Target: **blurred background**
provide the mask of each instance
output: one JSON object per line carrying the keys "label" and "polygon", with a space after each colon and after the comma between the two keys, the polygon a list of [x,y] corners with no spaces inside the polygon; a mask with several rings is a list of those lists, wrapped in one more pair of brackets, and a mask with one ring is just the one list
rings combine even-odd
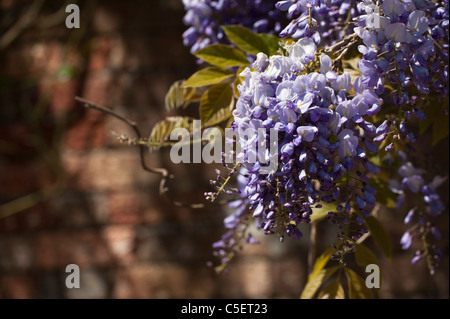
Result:
{"label": "blurred background", "polygon": [[[213,259],[211,244],[221,237],[226,210],[208,205],[203,209],[178,208],[158,196],[159,177],[145,172],[140,166],[138,150],[118,141],[112,132],[134,137],[132,130],[117,119],[83,107],[74,98],[79,96],[109,108],[136,122],[144,135],[148,135],[153,125],[165,117],[164,97],[172,82],[188,77],[198,68],[195,59],[183,45],[181,35],[185,28],[182,22],[184,10],[181,0],[121,1],[90,1],[0,0],[0,298],[298,298],[306,281],[308,233],[298,242],[287,240],[282,245],[276,237],[269,238],[253,232],[262,244],[246,247],[230,266],[229,272],[218,275],[206,265]],[[443,238],[441,244],[446,258],[434,277],[429,275],[423,262],[415,266],[410,266],[411,252],[402,252],[399,241],[404,231],[403,217],[393,211],[381,211],[394,245],[393,261],[383,260],[382,298],[448,298],[448,209],[439,219]],[[189,203],[204,202],[203,193],[210,190],[209,179],[214,177],[214,167],[200,164],[172,164],[166,151],[146,155],[148,166],[167,168],[177,179],[169,184],[172,198]],[[65,8],[70,3],[79,4],[81,13],[81,29],[67,29]],[[81,272],[81,289],[68,289],[65,285],[67,264],[78,264]],[[320,224],[319,231],[323,239],[318,251],[334,238],[335,229]],[[440,162],[448,165],[448,146],[441,146]],[[448,181],[443,190],[448,194]],[[448,208],[448,195],[443,200]],[[448,145],[448,137],[440,143]]]}

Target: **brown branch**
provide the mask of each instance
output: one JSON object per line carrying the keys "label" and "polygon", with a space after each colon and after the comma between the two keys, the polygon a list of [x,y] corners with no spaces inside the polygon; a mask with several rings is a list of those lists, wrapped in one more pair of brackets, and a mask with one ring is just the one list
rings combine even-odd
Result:
{"label": "brown branch", "polygon": [[343,39],[337,42],[331,46],[323,50],[324,53],[332,53],[334,52],[343,50],[343,47],[350,46],[354,44],[359,41],[360,41],[359,37],[357,34],[353,33],[344,37]]}
{"label": "brown branch", "polygon": [[[83,103],[86,108],[90,108],[112,116],[120,120],[130,126],[134,131],[136,135],[138,140],[142,140],[142,135],[136,123],[109,109],[87,100],[78,96],[74,98],[77,101]],[[139,149],[140,159],[141,165],[144,170],[156,174],[160,174],[161,178],[159,190],[160,195],[167,193],[166,181],[169,176],[167,169],[161,168],[152,168],[148,166],[145,161],[145,150],[144,145],[138,145]]]}
{"label": "brown branch", "polygon": [[[166,185],[167,179],[173,179],[173,175],[170,175],[167,169],[163,168],[154,168],[150,167],[146,164],[145,157],[145,145],[137,143],[139,150],[140,162],[143,169],[147,172],[160,175],[161,177],[159,188],[159,194],[167,198],[174,206],[181,207],[186,207],[194,209],[198,209],[206,207],[204,203],[194,203],[188,204],[173,200],[174,199],[169,198],[168,192],[168,188]],[[125,123],[133,129],[137,137],[138,141],[142,140],[142,135],[136,123],[130,120],[108,108],[104,107],[85,99],[77,96],[75,100],[82,103],[87,108],[93,109],[112,116],[120,120]],[[217,203],[219,205],[224,205],[229,201],[222,201]]]}
{"label": "brown branch", "polygon": [[[97,110],[101,112],[115,117],[130,126],[134,131],[136,135],[138,140],[142,140],[142,135],[136,123],[109,109],[89,101],[83,98],[79,97],[75,97],[75,101],[76,100],[84,104],[85,107]],[[139,146],[141,165],[143,169],[147,171],[152,173],[159,174],[166,179],[168,176],[168,171],[163,168],[152,168],[147,166],[145,160],[145,150],[144,145],[137,145]]]}
{"label": "brown branch", "polygon": [[4,49],[14,41],[23,31],[31,26],[36,20],[44,4],[45,0],[38,0],[33,2],[28,11],[23,14],[21,18],[8,30],[4,33],[0,39],[0,50]]}
{"label": "brown branch", "polygon": [[[75,1],[70,0],[66,0],[64,4],[55,12],[39,18],[36,24],[37,27],[40,28],[44,29],[53,27],[64,22],[67,15],[66,11],[65,13],[65,8],[70,4],[74,2]],[[85,13],[84,10],[83,13]]]}

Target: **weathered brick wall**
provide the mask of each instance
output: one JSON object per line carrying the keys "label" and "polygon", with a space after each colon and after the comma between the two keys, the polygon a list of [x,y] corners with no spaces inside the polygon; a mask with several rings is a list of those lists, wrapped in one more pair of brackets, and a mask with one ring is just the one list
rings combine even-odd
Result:
{"label": "weathered brick wall", "polygon": [[[66,30],[63,20],[50,27],[32,27],[21,34],[14,42],[1,52],[0,91],[0,203],[11,203],[1,214],[23,208],[20,212],[0,220],[0,297],[7,298],[249,298],[257,297],[297,298],[306,280],[306,238],[300,242],[279,243],[277,239],[260,237],[262,245],[245,248],[243,254],[232,264],[230,273],[217,276],[205,264],[212,258],[210,244],[221,236],[224,212],[216,207],[194,210],[175,207],[158,195],[159,177],[145,172],[140,168],[138,150],[118,142],[111,132],[133,136],[133,131],[118,120],[84,108],[73,100],[76,95],[113,109],[138,123],[143,133],[148,134],[155,123],[164,117],[164,95],[172,82],[190,75],[196,68],[195,60],[183,46],[181,41],[183,8],[180,0],[148,1],[99,1],[95,7],[81,2],[82,25],[80,30]],[[414,296],[448,296],[448,286],[438,283],[448,278],[448,269],[429,279],[421,266],[409,271],[409,256],[401,254],[398,260],[386,265],[386,297],[408,297],[411,291],[418,291]],[[168,168],[178,178],[171,185],[171,195],[184,202],[200,202],[214,172],[213,167],[194,164],[176,165],[170,163],[167,152],[147,154],[147,163],[151,166]],[[81,267],[81,289],[67,289],[64,284],[66,276],[65,267],[73,262]],[[8,16],[12,24],[29,2],[0,1],[2,17]],[[406,266],[403,281],[398,280],[396,263]],[[41,17],[59,10],[53,4],[44,8]],[[330,239],[335,230],[324,228],[323,232]]]}

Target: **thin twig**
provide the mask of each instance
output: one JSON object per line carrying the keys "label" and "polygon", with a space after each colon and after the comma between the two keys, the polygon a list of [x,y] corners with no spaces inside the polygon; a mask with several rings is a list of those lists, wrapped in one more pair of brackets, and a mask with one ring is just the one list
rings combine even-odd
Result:
{"label": "thin twig", "polygon": [[53,187],[46,190],[42,190],[32,193],[25,195],[21,197],[0,205],[0,219],[2,219],[31,208],[35,206],[40,203],[44,202],[52,197],[57,194],[61,190],[57,187]]}
{"label": "thin twig", "polygon": [[0,37],[0,50],[4,49],[14,41],[22,32],[33,24],[36,20],[46,0],[39,0],[33,2],[28,11],[24,13],[18,21]]}
{"label": "thin twig", "polygon": [[[45,29],[50,28],[62,23],[65,19],[67,15],[67,14],[64,9],[71,3],[74,1],[70,0],[66,0],[64,4],[55,12],[44,16],[39,17],[36,24],[37,27]],[[83,9],[83,13],[86,14],[86,13]]]}
{"label": "thin twig", "polygon": [[[132,128],[137,136],[137,139],[140,140],[142,139],[142,135],[136,123],[109,109],[89,101],[83,98],[79,97],[75,97],[75,100],[79,101],[85,105],[85,107],[95,109],[109,115],[113,116],[127,124]],[[163,177],[168,177],[168,171],[163,168],[151,168],[146,165],[145,160],[144,153],[145,155],[145,150],[144,145],[139,144],[140,156],[141,161],[141,165],[143,169],[152,173],[159,174]]]}
{"label": "thin twig", "polygon": [[350,44],[351,43],[355,43],[359,38],[357,34],[353,33],[344,37],[343,39],[337,42],[333,45],[323,50],[324,53],[332,53],[338,51],[336,50],[341,50],[342,47]]}
{"label": "thin twig", "polygon": [[[112,116],[120,120],[130,126],[134,131],[136,135],[138,140],[142,140],[142,135],[136,123],[109,109],[87,100],[83,98],[76,96],[75,100],[83,103],[85,107],[97,110],[101,112]],[[169,176],[167,169],[161,168],[152,168],[148,166],[145,161],[145,149],[144,145],[139,145],[140,161],[143,169],[151,173],[158,174],[161,176],[161,180],[159,190],[160,195],[167,193],[166,181]]]}
{"label": "thin twig", "polygon": [[[169,198],[168,187],[166,187],[166,183],[168,179],[173,179],[173,175],[169,174],[168,170],[164,168],[154,168],[150,167],[146,164],[145,157],[145,145],[140,143],[135,143],[139,148],[140,163],[143,169],[147,172],[160,175],[161,178],[159,188],[159,194],[162,196],[167,198],[174,206],[181,207],[186,207],[194,209],[198,209],[206,207],[204,203],[194,203],[188,204],[173,200],[174,199]],[[137,137],[138,142],[142,140],[142,135],[136,123],[128,119],[112,110],[92,102],[83,98],[76,96],[75,100],[82,103],[87,108],[93,109],[112,116],[120,120],[130,126],[134,131]],[[227,201],[221,201],[216,203],[219,205],[223,205],[229,202]]]}

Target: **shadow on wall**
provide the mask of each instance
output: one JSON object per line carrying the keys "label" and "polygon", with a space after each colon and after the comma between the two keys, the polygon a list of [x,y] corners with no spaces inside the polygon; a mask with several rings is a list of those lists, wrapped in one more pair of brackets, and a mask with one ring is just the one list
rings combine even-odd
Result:
{"label": "shadow on wall", "polygon": [[[172,83],[193,73],[197,67],[195,60],[183,45],[181,35],[185,28],[182,24],[183,6],[179,0],[137,1],[80,1],[81,28],[68,30],[64,25],[66,14],[63,7],[52,1],[24,1],[0,1],[0,35],[8,33],[23,17],[27,17],[26,28],[19,28],[8,44],[0,48],[0,57],[3,61],[0,75],[0,297],[11,298],[297,298],[306,280],[306,257],[307,233],[302,241],[280,244],[277,238],[268,238],[255,234],[262,244],[247,247],[230,268],[230,273],[217,276],[205,264],[213,258],[211,245],[223,232],[224,209],[210,206],[197,210],[175,207],[158,195],[159,177],[142,171],[137,149],[120,143],[111,131],[133,137],[133,131],[117,119],[84,108],[73,99],[77,95],[109,108],[137,122],[143,133],[148,134],[155,123],[164,117],[164,95]],[[167,151],[146,155],[147,165],[168,168],[178,178],[171,184],[171,194],[181,202],[203,202],[203,192],[210,190],[209,179],[214,178],[214,167],[196,164],[176,165],[170,163]],[[392,288],[388,297],[408,296],[411,291],[420,291],[421,296],[448,296],[448,286],[427,280],[422,269],[413,271],[410,276],[425,278],[420,287],[396,284],[390,276],[383,282]],[[65,267],[69,264],[78,264],[81,271],[81,289],[67,289]],[[334,236],[335,229],[324,228],[324,233]],[[438,278],[448,278],[448,271]]]}

